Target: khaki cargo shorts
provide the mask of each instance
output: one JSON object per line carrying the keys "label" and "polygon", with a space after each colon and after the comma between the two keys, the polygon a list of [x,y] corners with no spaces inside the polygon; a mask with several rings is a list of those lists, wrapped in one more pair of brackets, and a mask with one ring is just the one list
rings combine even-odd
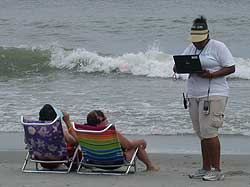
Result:
{"label": "khaki cargo shorts", "polygon": [[193,124],[193,128],[196,133],[200,138],[201,139],[212,138],[218,136],[218,130],[223,124],[225,107],[227,103],[228,97],[222,96],[210,96],[209,99],[209,114],[206,114],[203,110],[204,105],[204,101],[207,100],[207,97],[197,98],[189,98],[189,113]]}

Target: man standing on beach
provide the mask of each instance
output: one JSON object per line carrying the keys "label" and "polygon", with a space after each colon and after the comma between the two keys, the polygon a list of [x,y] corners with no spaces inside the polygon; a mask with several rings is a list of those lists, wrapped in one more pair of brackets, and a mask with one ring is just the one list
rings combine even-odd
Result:
{"label": "man standing on beach", "polygon": [[[187,83],[187,94],[189,102],[189,113],[193,124],[193,128],[195,132],[199,137],[201,141],[201,148],[203,163],[203,167],[194,173],[189,175],[190,178],[201,178],[209,181],[222,180],[224,176],[220,168],[220,143],[218,135],[218,129],[223,125],[225,107],[228,99],[228,92],[229,88],[225,76],[235,72],[234,60],[231,53],[224,43],[209,38],[209,32],[207,22],[203,16],[195,19],[192,26],[190,39],[192,43],[186,48],[183,54],[186,55],[199,55],[203,71],[190,74]],[[174,72],[176,72],[175,65],[174,67]]]}

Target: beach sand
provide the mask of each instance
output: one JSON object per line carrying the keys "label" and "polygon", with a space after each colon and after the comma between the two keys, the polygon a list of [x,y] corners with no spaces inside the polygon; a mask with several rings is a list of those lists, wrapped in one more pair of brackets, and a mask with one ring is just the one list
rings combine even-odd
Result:
{"label": "beach sand", "polygon": [[[198,142],[195,136],[167,136],[163,137],[155,136],[149,136],[143,137],[148,141],[149,155],[152,160],[162,168],[159,172],[145,172],[144,165],[140,162],[138,162],[138,172],[135,174],[130,174],[127,176],[111,176],[79,175],[74,172],[67,174],[34,174],[22,173],[21,169],[25,156],[23,140],[23,133],[0,133],[0,187],[11,187],[15,186],[28,187],[34,186],[38,187],[51,186],[70,186],[68,187],[82,186],[86,187],[91,186],[97,186],[108,187],[112,186],[127,187],[139,186],[162,187],[166,186],[173,187],[186,187],[191,186],[198,187],[202,186],[206,187],[210,186],[227,187],[245,187],[250,186],[250,154],[246,151],[248,146],[249,138],[241,137],[223,137],[222,140],[225,149],[222,150],[221,167],[225,175],[225,179],[222,181],[209,182],[198,179],[189,179],[188,174],[201,166],[201,156],[194,152],[199,151]],[[190,151],[181,154],[177,153],[183,151],[184,147],[190,145]],[[236,151],[232,154],[227,154],[231,151],[230,147]],[[166,152],[176,150],[176,153],[170,152]],[[6,141],[6,139],[10,140],[10,136],[12,141]],[[244,151],[242,155],[240,151]]]}
{"label": "beach sand", "polygon": [[0,187],[12,187],[16,186],[29,187],[34,186],[38,187],[51,186],[67,186],[71,187],[80,186],[88,187],[99,186],[105,187],[116,186],[123,187],[127,186],[134,187],[142,186],[155,187],[162,187],[166,186],[173,187],[202,186],[206,187],[210,186],[227,187],[243,187],[250,186],[250,168],[249,155],[222,155],[222,167],[225,174],[225,179],[222,181],[209,182],[198,179],[189,179],[187,175],[192,171],[193,171],[200,167],[200,155],[174,154],[150,154],[150,158],[157,164],[161,166],[161,170],[158,172],[144,172],[144,166],[138,161],[138,172],[135,174],[130,174],[127,176],[113,176],[91,175],[79,175],[74,172],[67,174],[38,174],[22,173],[21,171],[22,163],[24,159],[24,152],[20,151],[1,151],[0,158]]}

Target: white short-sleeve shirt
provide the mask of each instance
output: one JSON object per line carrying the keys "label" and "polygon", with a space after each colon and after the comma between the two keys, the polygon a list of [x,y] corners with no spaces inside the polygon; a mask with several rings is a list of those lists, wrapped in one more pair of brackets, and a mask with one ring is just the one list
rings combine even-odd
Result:
{"label": "white short-sleeve shirt", "polygon": [[[231,53],[224,43],[220,42],[211,38],[205,47],[202,51],[198,50],[193,44],[191,44],[187,47],[183,53],[185,55],[200,54],[199,57],[201,62],[202,68],[203,69],[209,70],[210,72],[214,72],[219,70],[223,68],[224,67],[229,67],[234,65],[234,61],[233,57]],[[208,92],[209,83],[209,79],[200,77],[195,74],[191,74],[187,82],[187,91],[188,97],[192,98],[203,97],[207,96]],[[210,84],[210,95],[227,96],[229,95],[228,91],[229,89],[228,84],[226,80],[226,77],[217,77],[219,78],[215,78],[211,79]]]}

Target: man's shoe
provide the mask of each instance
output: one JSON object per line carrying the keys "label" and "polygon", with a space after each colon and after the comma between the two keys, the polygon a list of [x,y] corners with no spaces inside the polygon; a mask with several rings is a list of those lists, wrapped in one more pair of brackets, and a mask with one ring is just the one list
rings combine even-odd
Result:
{"label": "man's shoe", "polygon": [[200,169],[195,172],[191,174],[189,174],[189,178],[194,179],[200,179],[205,176],[208,172],[209,171],[202,169]]}
{"label": "man's shoe", "polygon": [[216,181],[223,180],[224,178],[224,174],[220,171],[214,168],[211,168],[211,169],[206,175],[202,177],[203,180],[208,181]]}

